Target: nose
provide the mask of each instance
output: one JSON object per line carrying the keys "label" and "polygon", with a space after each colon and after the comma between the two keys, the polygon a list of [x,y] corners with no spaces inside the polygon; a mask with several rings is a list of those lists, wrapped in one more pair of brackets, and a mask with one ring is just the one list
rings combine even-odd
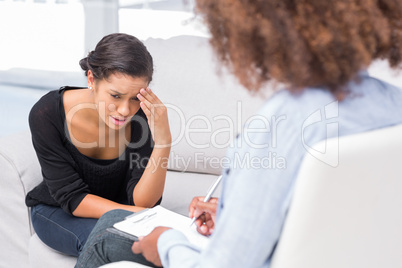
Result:
{"label": "nose", "polygon": [[129,115],[130,111],[129,102],[124,102],[120,104],[117,108],[118,113],[122,116],[127,117]]}

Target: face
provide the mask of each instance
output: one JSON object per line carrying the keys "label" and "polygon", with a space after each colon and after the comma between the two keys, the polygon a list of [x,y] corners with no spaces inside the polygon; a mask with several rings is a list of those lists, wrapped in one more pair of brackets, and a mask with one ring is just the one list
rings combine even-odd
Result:
{"label": "face", "polygon": [[118,130],[127,125],[140,108],[140,102],[137,97],[137,95],[142,88],[148,88],[148,82],[146,78],[138,77],[135,78],[129,75],[118,73],[112,74],[106,79],[94,81],[92,73],[88,72],[88,84],[93,87],[94,93],[94,100],[97,105],[98,112],[100,117],[110,129]]}

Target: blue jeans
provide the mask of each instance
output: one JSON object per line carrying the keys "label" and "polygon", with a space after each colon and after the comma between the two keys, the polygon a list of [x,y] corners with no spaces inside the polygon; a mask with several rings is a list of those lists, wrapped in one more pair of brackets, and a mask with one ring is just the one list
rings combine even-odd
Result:
{"label": "blue jeans", "polygon": [[76,217],[69,214],[59,207],[50,206],[42,204],[40,204],[31,208],[31,217],[34,230],[40,239],[48,246],[62,253],[73,256],[78,256],[83,248],[91,231],[94,227],[98,219],[82,218]]}
{"label": "blue jeans", "polygon": [[139,263],[153,267],[155,267],[152,263],[148,262],[141,254],[137,255],[132,252],[131,249],[133,241],[127,238],[108,232],[106,229],[113,226],[113,224],[124,219],[124,218],[133,213],[125,210],[113,210],[104,214],[100,219],[91,233],[85,246],[78,258],[75,268],[94,268],[109,263],[121,261],[130,261]]}

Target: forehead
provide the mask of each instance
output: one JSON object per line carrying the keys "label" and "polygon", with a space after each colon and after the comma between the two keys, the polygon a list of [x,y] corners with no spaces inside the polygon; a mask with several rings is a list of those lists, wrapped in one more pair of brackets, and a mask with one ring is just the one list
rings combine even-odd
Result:
{"label": "forehead", "polygon": [[102,79],[99,84],[102,85],[107,86],[109,89],[117,91],[121,93],[126,93],[129,91],[134,90],[138,92],[141,88],[145,88],[148,86],[148,82],[147,78],[143,77],[134,77],[126,74],[120,73],[114,73],[110,75],[107,79]]}

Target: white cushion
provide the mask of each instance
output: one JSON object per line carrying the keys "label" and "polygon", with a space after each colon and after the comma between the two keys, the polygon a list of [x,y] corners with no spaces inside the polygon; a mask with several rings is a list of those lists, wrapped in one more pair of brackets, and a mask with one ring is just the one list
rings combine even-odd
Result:
{"label": "white cushion", "polygon": [[229,144],[241,130],[246,121],[250,118],[266,99],[267,95],[263,96],[259,95],[253,96],[244,89],[233,75],[228,74],[226,70],[222,69],[221,77],[217,74],[218,69],[215,58],[207,38],[191,36],[178,36],[167,40],[159,39],[148,39],[144,43],[154,59],[155,70],[154,79],[150,86],[168,108],[170,125],[173,141],[168,169],[184,171],[208,173],[220,175],[222,166],[219,162],[225,155]]}
{"label": "white cushion", "polygon": [[29,212],[25,204],[25,196],[28,191],[38,183],[41,179],[39,164],[33,149],[29,131],[24,133],[15,135],[0,139],[0,158],[1,176],[0,199],[0,213],[1,217],[0,224],[1,235],[0,246],[0,267],[10,267],[10,263],[17,267],[27,267],[28,261],[28,242],[32,232]]}
{"label": "white cushion", "polygon": [[75,266],[77,259],[76,257],[66,255],[56,251],[44,244],[35,233],[31,238],[29,244],[29,267],[34,268],[56,267],[59,268],[72,268]]}
{"label": "white cushion", "polygon": [[[195,196],[205,196],[207,192],[211,186],[215,181],[217,177],[216,175],[199,174],[198,173],[167,171],[166,183],[165,188],[161,205],[164,207],[186,216],[188,216],[188,208],[190,203]],[[218,197],[220,196],[221,185],[219,185],[215,192],[213,196]]]}
{"label": "white cushion", "polygon": [[120,261],[122,262],[118,262],[105,265],[101,266],[103,268],[138,268],[151,267],[149,266],[143,265],[138,263],[126,261]]}
{"label": "white cushion", "polygon": [[[369,268],[388,267],[401,267],[402,261],[401,247],[402,235],[402,214],[400,206],[402,202],[402,125],[339,138],[339,164],[335,169],[309,154],[304,159],[297,182],[292,202],[280,241],[274,256],[272,268],[297,268],[301,267],[316,268],[362,267]],[[337,139],[327,140],[326,147],[331,147],[331,143],[337,143]],[[317,148],[322,145],[318,143]]]}

